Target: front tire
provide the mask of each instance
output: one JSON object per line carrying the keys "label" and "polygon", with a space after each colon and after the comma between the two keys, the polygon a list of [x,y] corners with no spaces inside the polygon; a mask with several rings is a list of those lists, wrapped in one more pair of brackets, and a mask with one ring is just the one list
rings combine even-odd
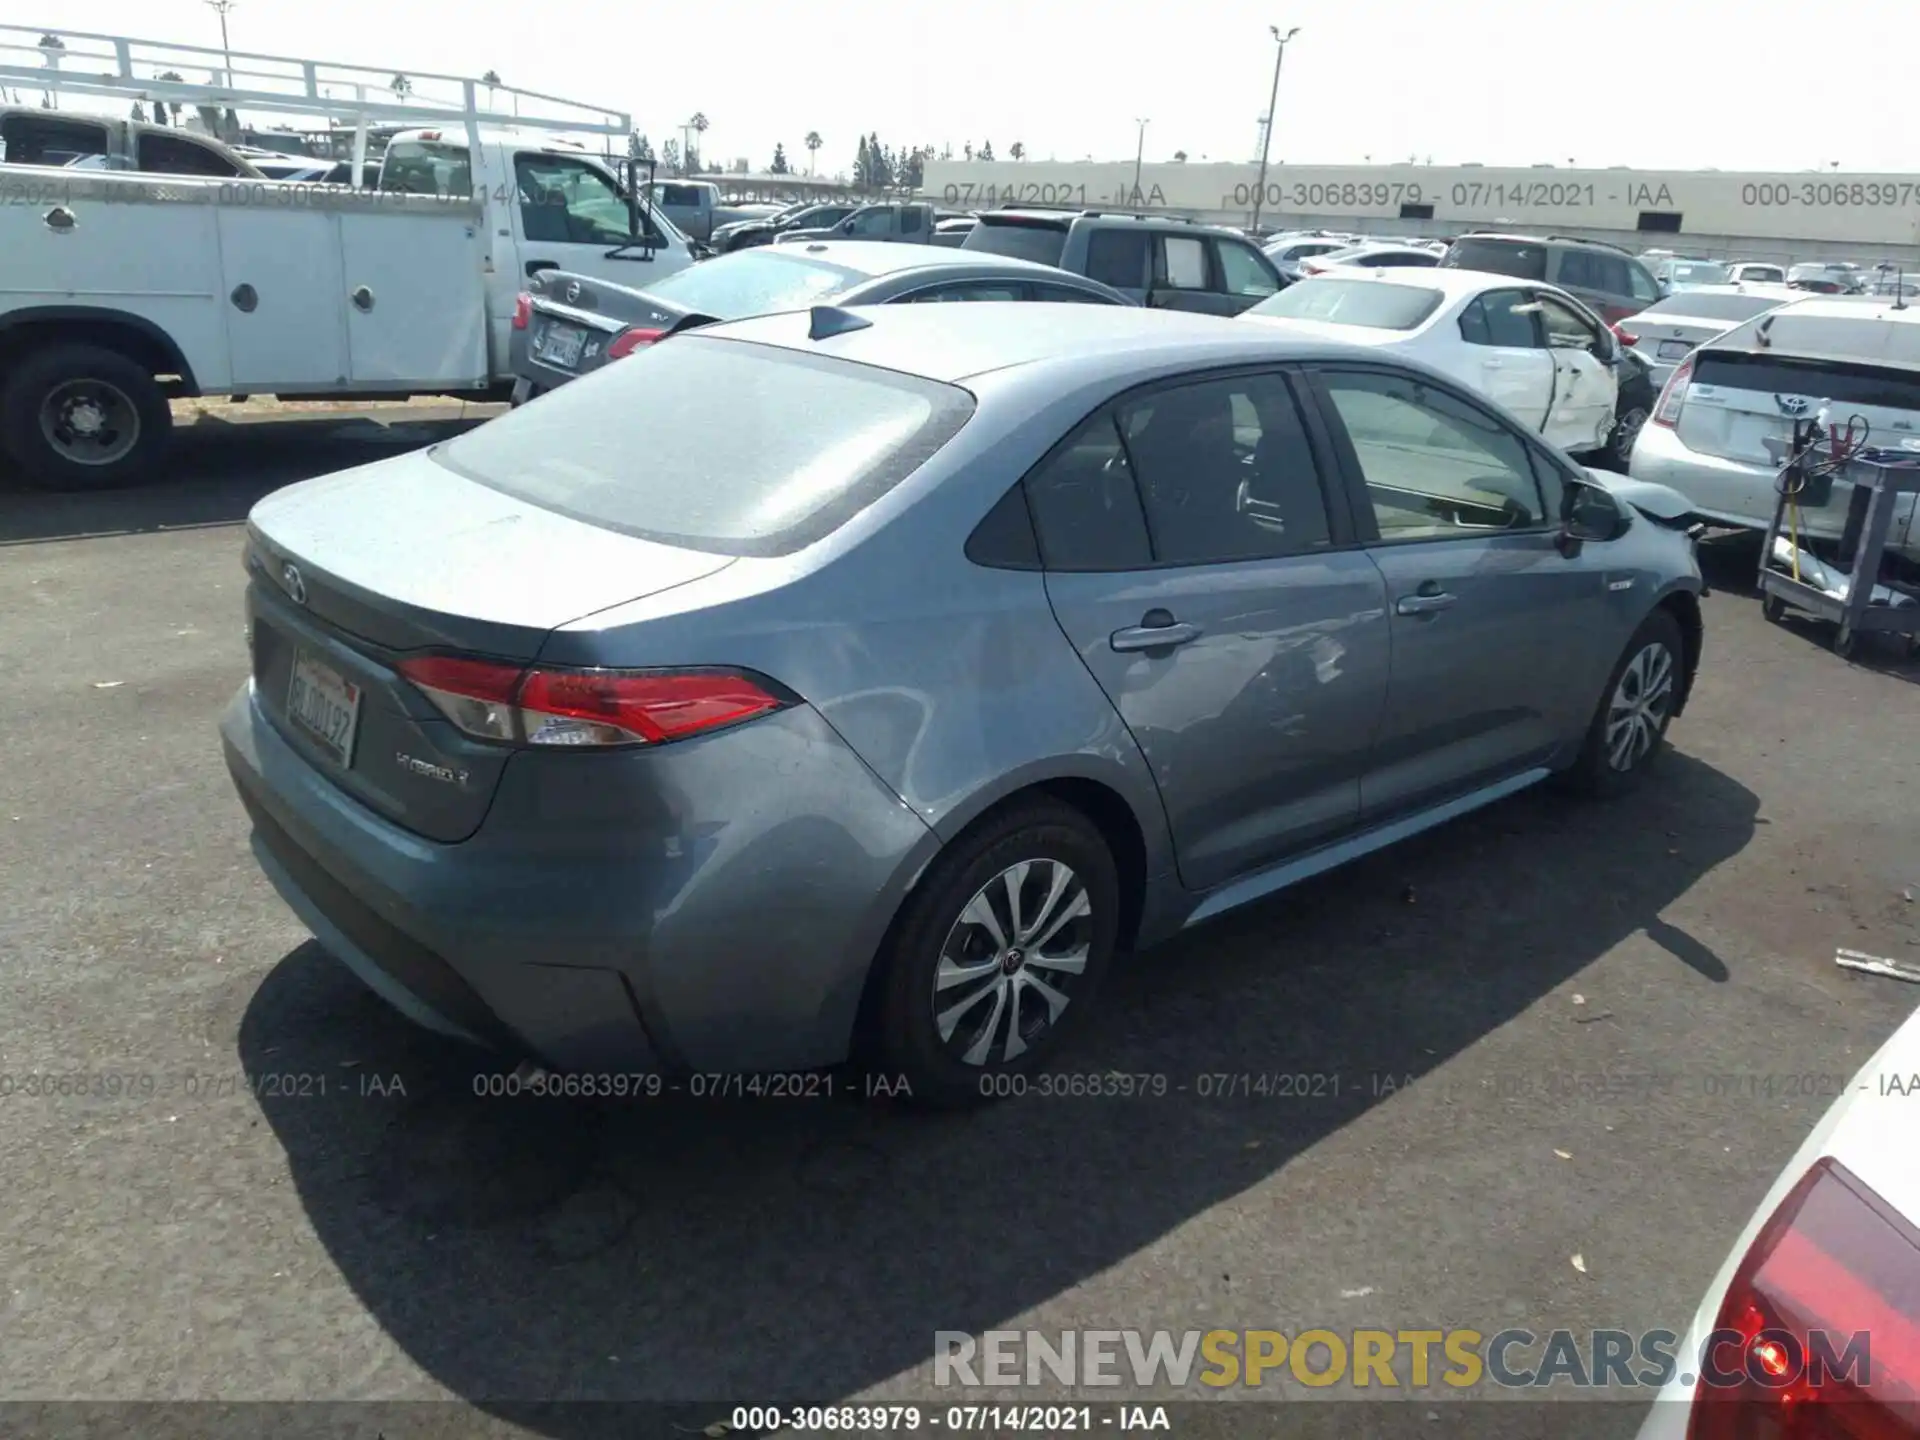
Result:
{"label": "front tire", "polygon": [[1012,1091],[1014,1080],[1046,1065],[1092,1007],[1116,946],[1119,912],[1118,873],[1102,836],[1081,813],[1058,802],[1036,799],[990,816],[963,834],[936,860],[907,903],[882,954],[874,1050],[880,1072],[920,1103],[948,1109],[969,1105]]}
{"label": "front tire", "polygon": [[1607,799],[1639,787],[1664,752],[1666,732],[1683,691],[1685,656],[1683,633],[1674,617],[1663,608],[1650,614],[1636,631],[1610,675],[1577,761],[1567,777],[1581,792]]}
{"label": "front tire", "polygon": [[1622,474],[1628,473],[1631,454],[1635,440],[1649,417],[1649,407],[1635,405],[1627,407],[1618,415],[1603,455],[1607,468],[1611,468]]}
{"label": "front tire", "polygon": [[71,492],[114,489],[147,480],[166,447],[173,422],[167,400],[148,369],[116,351],[92,344],[58,345],[30,355],[16,367],[0,393],[0,446],[31,483],[43,488]]}

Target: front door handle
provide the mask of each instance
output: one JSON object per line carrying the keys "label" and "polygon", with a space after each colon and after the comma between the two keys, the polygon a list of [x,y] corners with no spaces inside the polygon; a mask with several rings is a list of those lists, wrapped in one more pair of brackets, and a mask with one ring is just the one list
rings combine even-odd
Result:
{"label": "front door handle", "polygon": [[1396,613],[1403,616],[1414,616],[1434,614],[1452,607],[1457,601],[1457,597],[1449,592],[1415,594],[1401,597],[1396,603]]}
{"label": "front door handle", "polygon": [[550,260],[528,260],[524,266],[524,271],[527,276],[531,277],[543,271],[559,269],[558,262]]}
{"label": "front door handle", "polygon": [[1492,358],[1487,358],[1483,360],[1483,367],[1487,369],[1499,369],[1504,367],[1504,361]]}
{"label": "front door handle", "polygon": [[1118,652],[1128,652],[1167,649],[1189,643],[1199,638],[1203,632],[1200,626],[1176,621],[1170,612],[1157,608],[1146,613],[1140,625],[1115,630],[1110,637],[1111,648]]}

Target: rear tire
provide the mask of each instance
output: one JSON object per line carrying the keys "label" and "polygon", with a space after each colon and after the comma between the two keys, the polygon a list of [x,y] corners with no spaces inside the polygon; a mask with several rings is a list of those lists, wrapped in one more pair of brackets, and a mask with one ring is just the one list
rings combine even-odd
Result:
{"label": "rear tire", "polygon": [[1565,777],[1578,791],[1599,798],[1610,798],[1636,789],[1664,752],[1666,731],[1685,683],[1685,649],[1679,624],[1669,612],[1658,608],[1642,622],[1610,674],[1579,756]]}
{"label": "rear tire", "polygon": [[952,843],[934,862],[906,904],[882,953],[873,1049],[880,1074],[920,1104],[952,1109],[1019,1092],[1021,1078],[1046,1065],[1091,1009],[1115,948],[1119,914],[1118,876],[1111,854],[1096,828],[1079,812],[1057,802],[1036,798],[984,819]]}
{"label": "rear tire", "polygon": [[89,344],[66,344],[29,354],[13,371],[0,394],[0,449],[40,488],[72,492],[113,489],[137,484],[149,477],[167,446],[173,418],[165,396],[147,368],[115,350]]}

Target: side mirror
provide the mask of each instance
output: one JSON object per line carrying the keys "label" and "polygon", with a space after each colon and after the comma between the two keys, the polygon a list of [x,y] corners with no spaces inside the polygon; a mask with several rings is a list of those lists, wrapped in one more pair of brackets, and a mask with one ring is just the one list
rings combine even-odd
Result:
{"label": "side mirror", "polygon": [[1563,496],[1559,548],[1569,559],[1578,554],[1585,542],[1606,543],[1617,539],[1626,532],[1630,517],[1613,495],[1597,483],[1569,478]]}
{"label": "side mirror", "polygon": [[1597,337],[1592,351],[1603,364],[1614,366],[1621,363],[1623,348],[1615,335],[1609,330],[1602,329]]}

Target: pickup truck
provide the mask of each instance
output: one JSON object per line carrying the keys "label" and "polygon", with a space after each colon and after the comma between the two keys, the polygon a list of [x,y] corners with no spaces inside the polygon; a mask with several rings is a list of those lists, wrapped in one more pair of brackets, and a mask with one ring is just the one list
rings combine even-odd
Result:
{"label": "pickup truck", "polygon": [[940,214],[933,205],[923,202],[865,204],[833,225],[822,227],[796,227],[776,235],[773,243],[784,244],[825,239],[850,239],[930,244]]}
{"label": "pickup truck", "polygon": [[857,204],[837,201],[823,202],[802,201],[765,218],[734,222],[714,231],[710,245],[718,253],[725,254],[774,242],[781,233],[798,228],[818,229],[830,227],[859,208]]}
{"label": "pickup truck", "polygon": [[[529,276],[557,268],[638,287],[695,263],[692,243],[621,181],[617,166],[564,136],[587,125],[558,116],[522,118],[515,129],[468,101],[445,128],[417,126],[425,103],[416,95],[359,111],[373,118],[414,117],[416,127],[394,133],[380,162],[379,188],[0,163],[0,452],[32,482],[51,488],[101,490],[151,476],[167,444],[172,396],[221,395],[359,399],[435,394],[503,398],[511,389],[511,336],[530,306],[522,290]],[[228,91],[111,73],[112,55],[88,63],[80,81],[91,96],[123,84],[125,97],[225,103]],[[625,136],[631,121],[618,115],[593,133]],[[544,97],[516,93],[524,111]],[[305,102],[280,95],[283,111]],[[0,83],[18,78],[0,62]],[[479,82],[457,80],[469,98]]]}
{"label": "pickup truck", "polygon": [[0,108],[0,164],[27,166],[64,167],[94,160],[104,169],[236,178],[260,178],[262,173],[253,163],[216,139],[180,129],[120,119],[20,106]]}
{"label": "pickup truck", "polygon": [[656,207],[683,233],[704,244],[712,243],[716,229],[738,222],[763,219],[778,213],[783,207],[774,203],[729,205],[722,203],[720,188],[715,182],[688,180],[651,181],[645,188]]}

